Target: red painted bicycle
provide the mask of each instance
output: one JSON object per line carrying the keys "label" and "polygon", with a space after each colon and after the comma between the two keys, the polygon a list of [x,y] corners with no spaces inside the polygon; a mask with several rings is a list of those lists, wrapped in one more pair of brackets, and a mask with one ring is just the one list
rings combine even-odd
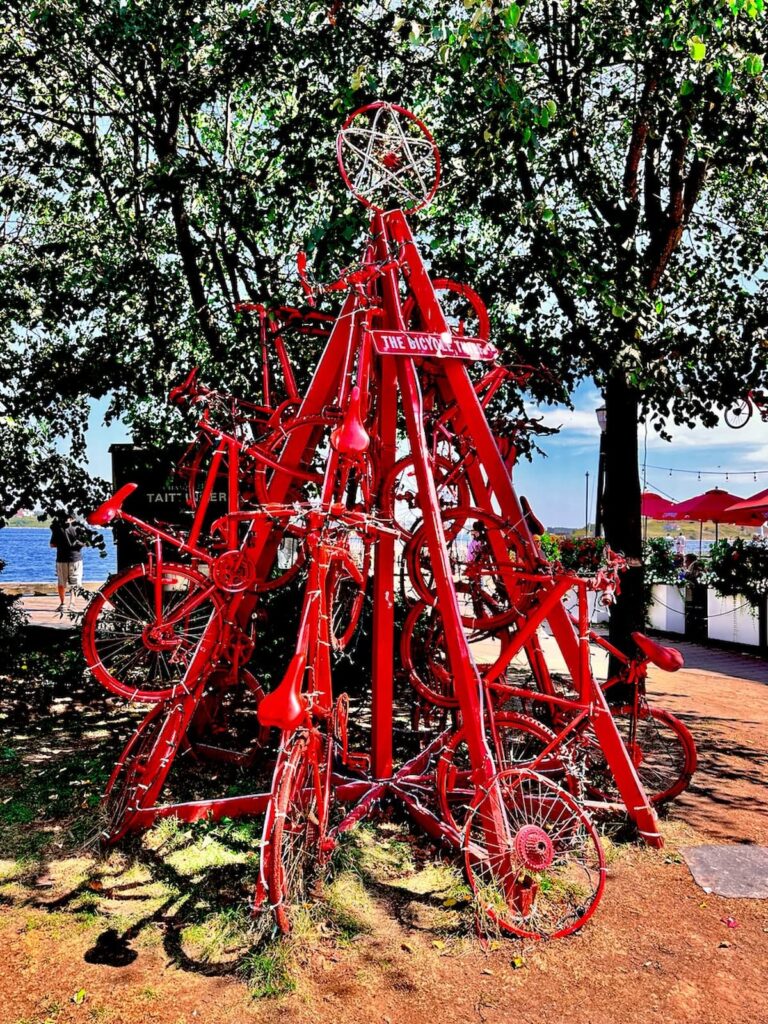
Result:
{"label": "red painted bicycle", "polygon": [[724,419],[727,425],[734,429],[740,429],[747,424],[756,410],[759,414],[763,422],[768,422],[768,399],[761,393],[751,390],[745,396],[724,412]]}

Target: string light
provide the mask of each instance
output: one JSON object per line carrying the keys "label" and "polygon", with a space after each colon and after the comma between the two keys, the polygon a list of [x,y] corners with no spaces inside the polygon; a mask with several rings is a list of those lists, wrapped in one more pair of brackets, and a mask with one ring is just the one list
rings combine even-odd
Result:
{"label": "string light", "polygon": [[768,475],[768,469],[764,470],[756,470],[736,471],[719,469],[715,470],[685,469],[674,467],[663,467],[647,464],[642,468],[667,472],[669,476],[677,473],[690,474],[696,474],[699,480],[704,476],[725,476],[726,481],[731,476],[752,476],[754,481],[757,482],[758,476],[764,476]]}

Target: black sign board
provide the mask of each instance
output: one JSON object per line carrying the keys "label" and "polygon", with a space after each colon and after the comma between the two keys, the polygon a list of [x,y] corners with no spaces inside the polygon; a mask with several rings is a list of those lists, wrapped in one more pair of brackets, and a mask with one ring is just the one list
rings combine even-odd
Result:
{"label": "black sign board", "polygon": [[[140,448],[130,444],[114,444],[109,448],[112,459],[113,486],[115,491],[128,482],[140,485],[123,506],[126,512],[149,523],[188,530],[194,518],[194,496],[202,488],[210,457],[204,453],[196,473],[194,486],[190,487],[190,474],[178,474],[177,465],[188,453],[184,464],[191,465],[194,461],[195,452],[189,453],[186,445],[172,445],[159,448]],[[118,523],[114,530],[117,553],[117,568],[122,569],[147,559],[147,547],[126,524]],[[226,477],[223,473],[213,488],[209,510],[206,516],[206,526],[226,511]],[[185,561],[177,551],[166,545],[163,551],[168,558]]]}

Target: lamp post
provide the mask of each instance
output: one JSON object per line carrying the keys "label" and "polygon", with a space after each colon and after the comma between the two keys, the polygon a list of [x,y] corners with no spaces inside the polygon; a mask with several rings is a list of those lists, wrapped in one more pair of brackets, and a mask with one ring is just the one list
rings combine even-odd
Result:
{"label": "lamp post", "polygon": [[602,503],[605,473],[605,443],[607,418],[605,404],[595,410],[600,430],[600,439],[598,471],[594,537],[601,537],[603,520],[602,513]]}
{"label": "lamp post", "polygon": [[588,470],[585,474],[585,539],[589,533],[589,479],[590,475]]}

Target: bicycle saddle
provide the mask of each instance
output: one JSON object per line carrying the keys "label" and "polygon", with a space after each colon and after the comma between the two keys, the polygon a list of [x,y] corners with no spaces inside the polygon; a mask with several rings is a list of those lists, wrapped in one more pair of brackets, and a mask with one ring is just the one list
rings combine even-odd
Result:
{"label": "bicycle saddle", "polygon": [[89,524],[96,526],[106,526],[120,514],[124,501],[140,486],[135,483],[126,483],[109,499],[100,505],[86,517]]}
{"label": "bicycle saddle", "polygon": [[370,443],[370,437],[365,429],[362,419],[360,387],[356,385],[351,392],[349,402],[342,425],[334,430],[331,435],[331,444],[340,454],[353,456],[361,455],[368,450]]}
{"label": "bicycle saddle", "polygon": [[525,522],[532,534],[540,536],[546,532],[544,526],[533,511],[526,497],[521,494],[520,502]]}
{"label": "bicycle saddle", "polygon": [[663,670],[673,672],[684,666],[684,656],[676,649],[659,644],[641,632],[637,631],[631,634],[633,640],[647,659]]}
{"label": "bicycle saddle", "polygon": [[306,705],[300,695],[300,691],[306,665],[306,653],[297,653],[293,658],[280,684],[262,699],[257,708],[257,716],[261,726],[274,727],[289,732],[296,729],[306,714]]}

